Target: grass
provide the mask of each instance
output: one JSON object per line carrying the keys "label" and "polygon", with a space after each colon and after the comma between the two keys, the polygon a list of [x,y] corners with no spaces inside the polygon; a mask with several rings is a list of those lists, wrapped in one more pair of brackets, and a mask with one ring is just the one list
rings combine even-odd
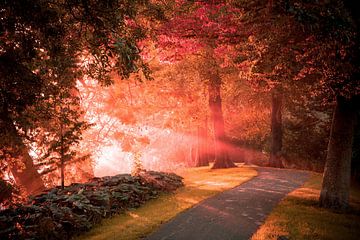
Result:
{"label": "grass", "polygon": [[199,168],[190,168],[176,172],[184,178],[185,186],[179,189],[175,193],[169,194],[163,194],[158,198],[150,201],[139,208],[129,211],[124,214],[120,214],[108,219],[103,220],[101,224],[93,228],[93,229],[77,238],[77,240],[91,240],[114,239],[130,240],[135,239],[141,239],[155,230],[163,223],[168,221],[179,213],[191,207],[197,203],[216,194],[225,190],[230,189],[248,180],[257,175],[257,171],[249,167],[242,167],[226,169],[219,169],[213,170],[208,167],[203,167]]}
{"label": "grass", "polygon": [[252,240],[276,240],[280,236],[284,236],[288,239],[293,240],[321,240],[319,239],[334,240],[342,239],[351,240],[356,240],[360,239],[360,191],[358,187],[352,188],[351,197],[351,209],[346,213],[340,213],[324,209],[318,206],[318,201],[320,193],[321,183],[322,178],[320,174],[313,174],[309,181],[304,184],[304,186],[292,192],[283,200],[280,203],[267,218],[265,224],[253,235]]}

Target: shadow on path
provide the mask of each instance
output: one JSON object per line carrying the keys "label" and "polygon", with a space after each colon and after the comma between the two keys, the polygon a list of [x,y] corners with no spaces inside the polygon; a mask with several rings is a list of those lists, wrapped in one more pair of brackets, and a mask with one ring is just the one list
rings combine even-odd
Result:
{"label": "shadow on path", "polygon": [[299,187],[309,178],[309,173],[302,171],[281,169],[265,168],[257,168],[258,176],[247,182],[239,186],[210,198],[179,214],[167,223],[163,225],[155,232],[146,238],[146,240],[236,240],[249,239],[262,224],[266,217],[277,204],[283,198],[290,192]]}

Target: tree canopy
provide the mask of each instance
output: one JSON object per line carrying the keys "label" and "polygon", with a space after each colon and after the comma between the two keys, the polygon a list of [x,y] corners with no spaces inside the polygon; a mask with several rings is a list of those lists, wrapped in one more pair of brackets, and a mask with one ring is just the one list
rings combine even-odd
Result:
{"label": "tree canopy", "polygon": [[[9,196],[8,182],[21,186],[27,194],[37,193],[60,182],[62,186],[112,170],[135,168],[134,174],[139,174],[141,169],[206,165],[213,161],[213,168],[235,167],[234,162],[254,163],[274,167],[289,167],[321,171],[325,170],[321,201],[324,207],[347,208],[353,143],[358,128],[356,124],[359,113],[359,19],[356,15],[355,4],[349,0],[327,0],[319,1],[297,0],[218,0],[214,1],[100,0],[20,0],[14,1],[0,0],[0,170],[6,195]],[[107,170],[99,168],[104,163]]]}

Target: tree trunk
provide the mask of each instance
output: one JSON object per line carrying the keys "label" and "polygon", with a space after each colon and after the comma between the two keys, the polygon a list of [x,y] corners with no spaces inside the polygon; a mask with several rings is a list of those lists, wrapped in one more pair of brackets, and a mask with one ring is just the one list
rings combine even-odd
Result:
{"label": "tree trunk", "polygon": [[[352,180],[356,181],[356,182],[360,183],[360,123],[358,120],[357,123],[354,129],[354,137],[352,151],[351,170],[351,176]],[[360,113],[358,108],[357,117],[358,118],[360,117]]]}
{"label": "tree trunk", "polygon": [[215,160],[213,168],[225,168],[236,167],[236,165],[230,160],[228,152],[225,145],[226,139],[224,128],[224,122],[222,108],[221,91],[220,93],[221,85],[221,78],[216,74],[211,74],[209,80],[208,90],[209,94],[209,105],[213,121],[214,132],[215,140]]}
{"label": "tree trunk", "polygon": [[323,177],[323,182],[320,197],[320,203],[321,207],[343,210],[347,208],[349,204],[349,192],[350,186],[351,164],[354,129],[356,121],[356,110],[355,103],[342,97],[338,96],[336,100],[336,104],[332,122],[330,137],[328,147],[325,167]]}
{"label": "tree trunk", "polygon": [[24,144],[15,127],[13,123],[9,118],[7,124],[7,128],[12,139],[10,146],[13,146],[13,150],[14,150],[11,163],[9,161],[9,168],[15,179],[16,183],[24,187],[25,191],[29,194],[35,195],[42,192],[45,188],[43,182],[39,173],[34,165],[33,160],[29,153],[28,147]]}
{"label": "tree trunk", "polygon": [[[64,141],[63,124],[61,117],[60,120],[60,132],[61,136],[60,143],[61,144],[60,149],[60,169],[61,185],[61,189],[64,189],[65,181],[65,173],[64,175],[65,169],[65,158],[64,145]],[[62,107],[60,107],[61,111],[62,114]]]}
{"label": "tree trunk", "polygon": [[64,175],[65,170],[65,166],[64,161],[62,156],[61,158],[60,167],[60,171],[61,175],[60,173],[61,181],[61,189],[64,189],[65,181],[65,173]]}
{"label": "tree trunk", "polygon": [[193,144],[192,147],[192,158],[191,165],[192,167],[196,166],[196,162],[198,157],[199,152],[197,151],[199,150],[197,146],[197,144]]}
{"label": "tree trunk", "polygon": [[271,123],[271,143],[270,156],[269,165],[270,167],[283,168],[282,159],[281,161],[282,139],[283,134],[282,127],[282,98],[283,98],[282,94],[279,90],[275,89],[272,93],[272,100]]}
{"label": "tree trunk", "polygon": [[24,145],[18,147],[21,148],[19,155],[10,166],[10,170],[15,178],[16,183],[24,187],[28,195],[35,195],[41,193],[45,188],[42,180],[40,175],[34,165],[32,157],[29,155],[27,147]]}
{"label": "tree trunk", "polygon": [[209,164],[207,150],[207,128],[203,128],[199,126],[198,129],[198,137],[197,135],[198,141],[198,146],[197,144],[198,149],[198,153],[195,166],[198,167],[204,166],[208,166]]}

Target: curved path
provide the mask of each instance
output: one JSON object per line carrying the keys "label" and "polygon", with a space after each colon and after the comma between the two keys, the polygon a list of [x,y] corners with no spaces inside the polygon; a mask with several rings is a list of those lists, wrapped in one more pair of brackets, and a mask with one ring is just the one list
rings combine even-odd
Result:
{"label": "curved path", "polygon": [[257,168],[258,176],[247,182],[241,185],[205,200],[191,208],[177,215],[176,217],[160,227],[160,229],[146,238],[148,240],[236,240],[249,239],[256,231],[263,222],[266,217],[277,204],[283,198],[290,192],[299,187],[309,178],[309,173],[302,171],[267,168]]}

